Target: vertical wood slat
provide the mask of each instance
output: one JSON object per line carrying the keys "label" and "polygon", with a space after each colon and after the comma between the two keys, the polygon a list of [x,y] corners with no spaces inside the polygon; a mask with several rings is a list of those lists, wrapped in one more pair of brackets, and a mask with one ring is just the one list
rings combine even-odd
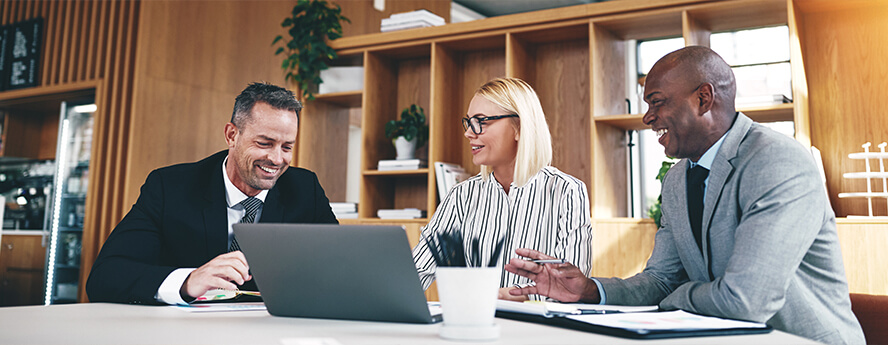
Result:
{"label": "vertical wood slat", "polygon": [[80,80],[86,80],[93,79],[88,75],[89,67],[93,62],[92,60],[95,40],[95,27],[97,8],[100,6],[94,2],[90,2],[90,12],[88,18],[86,14],[83,16],[87,18],[84,22],[83,33],[86,37],[84,41],[83,51],[84,51],[82,67],[80,70],[81,72],[78,78]]}
{"label": "vertical wood slat", "polygon": [[73,11],[72,9],[73,15],[69,24],[70,30],[69,29],[70,39],[68,53],[69,59],[63,62],[67,67],[67,72],[64,77],[64,82],[70,82],[75,80],[75,74],[78,69],[78,66],[80,62],[80,55],[82,51],[80,46],[82,29],[81,31],[80,29],[82,18],[82,11],[85,1],[80,0],[72,3]]}
{"label": "vertical wood slat", "polygon": [[71,40],[73,36],[72,21],[73,8],[76,3],[72,2],[66,2],[66,4],[63,19],[63,25],[61,45],[61,57],[59,62],[57,78],[55,82],[56,84],[60,84],[66,82],[67,71],[68,64],[70,60],[70,50]]}

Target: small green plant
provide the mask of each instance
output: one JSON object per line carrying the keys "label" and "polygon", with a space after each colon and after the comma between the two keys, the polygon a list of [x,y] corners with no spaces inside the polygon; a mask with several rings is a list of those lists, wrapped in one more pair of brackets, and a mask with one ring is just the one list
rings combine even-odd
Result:
{"label": "small green plant", "polygon": [[[656,202],[652,204],[648,211],[648,215],[654,220],[658,228],[660,227],[660,220],[662,215],[661,211],[662,193],[658,197]],[[659,170],[658,174],[656,178],[660,182],[662,186],[663,179],[670,168],[675,164],[675,160],[671,157],[667,157],[667,160],[663,161]]]}
{"label": "small green plant", "polygon": [[385,134],[387,138],[392,139],[402,136],[409,141],[417,138],[417,143],[416,147],[422,147],[426,142],[428,138],[428,126],[426,123],[426,117],[422,107],[414,104],[401,111],[400,120],[392,120],[386,123],[385,128]]}
{"label": "small green plant", "polygon": [[[325,0],[298,0],[292,11],[291,16],[284,19],[281,26],[288,29],[289,40],[282,41],[283,45],[277,49],[275,55],[285,54],[281,67],[286,72],[284,80],[294,82],[301,90],[303,96],[308,100],[314,100],[313,87],[321,84],[320,71],[328,68],[327,62],[337,58],[336,51],[328,46],[326,40],[334,40],[342,37],[342,30],[341,21],[350,22],[348,18],[341,15],[341,7],[337,4],[332,4]],[[284,35],[277,35],[271,45],[275,45],[283,40]]]}

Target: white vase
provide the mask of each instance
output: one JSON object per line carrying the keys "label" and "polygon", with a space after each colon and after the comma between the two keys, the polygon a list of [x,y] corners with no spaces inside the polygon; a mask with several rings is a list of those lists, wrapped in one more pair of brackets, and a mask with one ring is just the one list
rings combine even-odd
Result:
{"label": "white vase", "polygon": [[416,148],[417,138],[409,141],[402,136],[400,136],[392,140],[396,150],[396,159],[400,160],[409,159],[413,159]]}
{"label": "white vase", "polygon": [[440,330],[440,336],[445,339],[481,341],[489,341],[498,339],[500,331],[494,320],[500,277],[503,268],[497,267],[438,267],[436,273],[437,287],[443,314],[443,324]]}

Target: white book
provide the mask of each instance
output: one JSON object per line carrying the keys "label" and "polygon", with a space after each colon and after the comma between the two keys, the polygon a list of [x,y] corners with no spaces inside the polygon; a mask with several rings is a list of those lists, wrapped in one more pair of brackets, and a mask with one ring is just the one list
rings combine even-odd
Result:
{"label": "white book", "polygon": [[409,20],[415,18],[420,18],[425,19],[433,23],[441,23],[436,25],[441,25],[445,24],[444,18],[437,15],[429,11],[424,9],[414,11],[398,13],[392,14],[388,19]]}
{"label": "white book", "polygon": [[438,187],[439,197],[439,201],[443,201],[444,198],[455,185],[465,180],[469,177],[465,171],[460,165],[443,162],[434,162],[435,168],[436,180]]}
{"label": "white book", "polygon": [[408,24],[413,23],[426,24],[430,26],[439,26],[445,24],[441,22],[430,21],[422,18],[414,18],[412,19],[385,19],[381,20],[381,27],[396,26]]}
{"label": "white book", "polygon": [[381,32],[386,32],[402,30],[409,29],[417,28],[432,27],[433,25],[426,23],[408,23],[401,25],[396,25],[381,27]]}
{"label": "white book", "polygon": [[422,218],[426,212],[421,210],[413,208],[408,208],[406,209],[381,209],[377,211],[377,216],[382,219],[405,219]]}
{"label": "white book", "polygon": [[377,163],[379,167],[388,166],[403,166],[416,165],[427,164],[426,160],[418,159],[404,159],[400,160],[381,160]]}

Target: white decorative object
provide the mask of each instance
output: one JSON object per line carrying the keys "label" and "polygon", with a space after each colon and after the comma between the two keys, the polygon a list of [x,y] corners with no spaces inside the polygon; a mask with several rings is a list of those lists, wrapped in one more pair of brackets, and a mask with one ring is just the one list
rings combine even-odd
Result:
{"label": "white decorative object", "polygon": [[[838,198],[866,198],[868,202],[868,216],[855,216],[849,215],[848,218],[863,217],[867,217],[888,218],[888,213],[884,216],[874,216],[872,198],[885,198],[888,202],[888,173],[885,169],[885,160],[888,160],[888,152],[886,152],[886,147],[888,143],[884,142],[878,145],[880,152],[869,152],[872,143],[868,142],[862,145],[864,152],[860,153],[852,153],[847,156],[851,159],[865,160],[865,172],[843,173],[843,177],[847,179],[866,179],[867,192],[860,192],[840,193]],[[882,188],[881,192],[874,192],[872,189],[872,179],[882,179]],[[879,159],[879,171],[875,172],[871,171],[870,159]]]}
{"label": "white decorative object", "polygon": [[363,90],[364,72],[364,68],[360,66],[334,66],[320,72],[320,78],[324,81],[318,87],[318,94],[324,94],[354,91],[358,91]]}
{"label": "white decorative object", "polygon": [[502,267],[438,267],[436,273],[437,287],[443,313],[443,324],[440,330],[440,336],[445,339],[472,341],[491,341],[499,338],[500,330],[494,319],[500,276]]}
{"label": "white decorative object", "polygon": [[416,150],[417,138],[409,141],[402,136],[400,136],[393,140],[396,151],[396,159],[398,160],[413,159],[415,150]]}

